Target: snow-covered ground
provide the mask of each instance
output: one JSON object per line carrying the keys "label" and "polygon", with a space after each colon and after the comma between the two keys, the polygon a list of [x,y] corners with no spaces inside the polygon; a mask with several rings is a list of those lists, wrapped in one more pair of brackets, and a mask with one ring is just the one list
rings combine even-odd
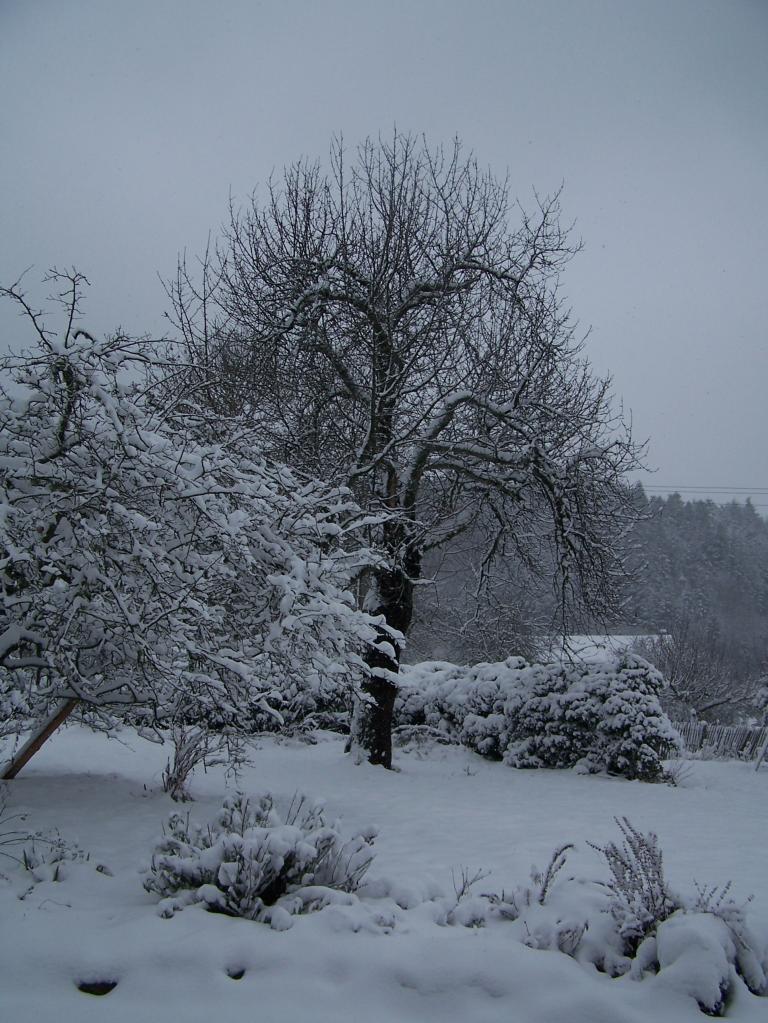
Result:
{"label": "snow-covered ground", "polygon": [[[31,884],[30,874],[7,859],[0,866],[0,1019],[21,1023],[196,1021],[312,1021],[524,1023],[682,1023],[704,1019],[694,1000],[660,974],[640,980],[612,979],[560,952],[525,947],[510,922],[492,918],[485,927],[439,926],[438,888],[449,902],[462,869],[489,871],[474,892],[500,891],[528,881],[531,865],[545,866],[555,845],[576,843],[561,877],[605,878],[605,864],[587,842],[603,843],[619,837],[612,817],[626,814],[640,831],[657,831],[671,887],[691,892],[693,879],[712,885],[732,880],[736,897],[756,894],[748,918],[760,944],[768,941],[767,774],[746,763],[691,762],[678,788],[564,771],[516,771],[452,746],[398,753],[396,773],[351,762],[336,735],[321,735],[317,746],[263,738],[237,782],[216,769],[193,779],[190,815],[202,823],[213,818],[227,789],[289,796],[298,791],[325,798],[329,818],[341,817],[345,832],[373,823],[378,827],[377,855],[368,876],[390,894],[297,917],[289,931],[189,908],[166,920],[156,913],[157,898],[143,890],[140,877],[169,812],[178,808],[159,787],[167,752],[125,731],[118,742],[73,726],[59,732],[7,788],[8,812],[24,811],[31,831],[55,829],[90,853],[90,861],[67,865],[64,880]],[[766,1020],[768,1003],[739,986],[726,1016],[744,1023]],[[81,993],[75,985],[82,980],[117,980],[117,986],[104,998]]]}

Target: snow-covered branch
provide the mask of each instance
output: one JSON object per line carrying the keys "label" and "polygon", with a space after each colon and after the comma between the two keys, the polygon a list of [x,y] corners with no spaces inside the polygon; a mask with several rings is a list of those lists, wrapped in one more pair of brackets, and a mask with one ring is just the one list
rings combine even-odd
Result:
{"label": "snow-covered branch", "polygon": [[261,456],[259,435],[244,418],[230,422],[226,431],[216,416],[188,400],[168,406],[162,390],[132,376],[127,362],[152,362],[149,342],[119,338],[99,340],[69,324],[65,344],[50,334],[28,358],[10,357],[1,368],[17,376],[14,393],[0,392],[0,666],[4,667],[0,704],[8,728],[18,729],[20,720],[43,715],[59,701],[72,699],[103,708],[127,707],[138,722],[169,721],[181,705],[186,715],[202,719],[215,715],[237,729],[241,709],[257,703],[279,714],[280,692],[287,687],[354,686],[365,676],[363,649],[380,635],[381,621],[356,609],[348,585],[361,568],[376,561],[360,535],[379,520],[360,511],[349,491],[307,479]]}

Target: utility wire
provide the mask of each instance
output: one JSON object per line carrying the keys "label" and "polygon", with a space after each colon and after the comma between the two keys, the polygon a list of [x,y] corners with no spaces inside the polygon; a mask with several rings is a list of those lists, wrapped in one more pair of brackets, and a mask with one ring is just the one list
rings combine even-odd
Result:
{"label": "utility wire", "polygon": [[697,491],[735,493],[768,493],[768,487],[760,487],[738,486],[729,487],[720,485],[670,485],[658,483],[646,483],[639,481],[645,489],[658,489],[668,491]]}
{"label": "utility wire", "polygon": [[[694,499],[709,499],[721,507],[726,503],[732,503],[723,499],[730,497],[737,503],[739,498],[764,497],[768,496],[768,487],[752,487],[743,485],[733,486],[693,484],[687,485],[675,485],[659,483],[647,483],[641,480],[636,480],[650,496],[669,495],[676,493]],[[767,508],[768,504],[751,501],[752,507],[757,508]]]}

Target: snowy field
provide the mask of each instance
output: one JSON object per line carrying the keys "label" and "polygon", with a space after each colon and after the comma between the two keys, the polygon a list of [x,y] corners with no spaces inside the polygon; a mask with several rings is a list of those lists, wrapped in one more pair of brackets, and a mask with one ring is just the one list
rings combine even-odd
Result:
{"label": "snowy field", "polygon": [[[200,823],[213,819],[227,791],[270,792],[287,799],[298,790],[325,799],[328,818],[340,817],[345,832],[372,824],[379,829],[367,895],[296,918],[288,931],[191,907],[166,920],[157,915],[157,897],[143,890],[141,876],[167,815],[177,808],[159,786],[167,751],[126,732],[115,742],[73,725],[56,735],[7,788],[8,813],[25,811],[30,831],[53,829],[91,854],[87,862],[65,864],[62,880],[33,883],[29,873],[6,858],[0,865],[0,1019],[23,1023],[178,1021],[326,1023],[332,1021],[498,1023],[682,1023],[706,1018],[670,971],[638,980],[612,978],[558,951],[527,947],[519,938],[519,924],[491,916],[484,927],[444,925],[445,907],[456,901],[454,885],[463,871],[489,873],[471,889],[477,895],[528,883],[532,863],[544,868],[556,845],[576,843],[560,877],[605,878],[606,864],[589,845],[619,838],[613,816],[626,815],[642,831],[657,831],[672,889],[691,892],[693,880],[712,885],[732,881],[737,900],[755,894],[748,921],[762,948],[768,940],[767,803],[768,772],[743,763],[691,762],[677,788],[560,771],[516,771],[452,746],[398,752],[396,773],[350,762],[337,735],[322,734],[317,745],[262,739],[237,783],[217,768],[192,779],[193,802],[183,807]],[[754,997],[739,982],[726,1018],[751,1023],[768,1019],[768,1000]],[[116,980],[118,985],[103,998],[79,992],[79,981]]]}

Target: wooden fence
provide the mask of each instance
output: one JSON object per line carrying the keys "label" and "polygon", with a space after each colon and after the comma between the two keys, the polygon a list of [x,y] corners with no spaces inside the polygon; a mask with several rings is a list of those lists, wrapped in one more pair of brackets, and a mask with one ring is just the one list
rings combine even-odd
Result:
{"label": "wooden fence", "polygon": [[682,738],[687,752],[698,752],[705,748],[709,750],[714,757],[751,760],[756,758],[768,739],[768,726],[759,727],[735,726],[690,721],[686,722],[672,722]]}

